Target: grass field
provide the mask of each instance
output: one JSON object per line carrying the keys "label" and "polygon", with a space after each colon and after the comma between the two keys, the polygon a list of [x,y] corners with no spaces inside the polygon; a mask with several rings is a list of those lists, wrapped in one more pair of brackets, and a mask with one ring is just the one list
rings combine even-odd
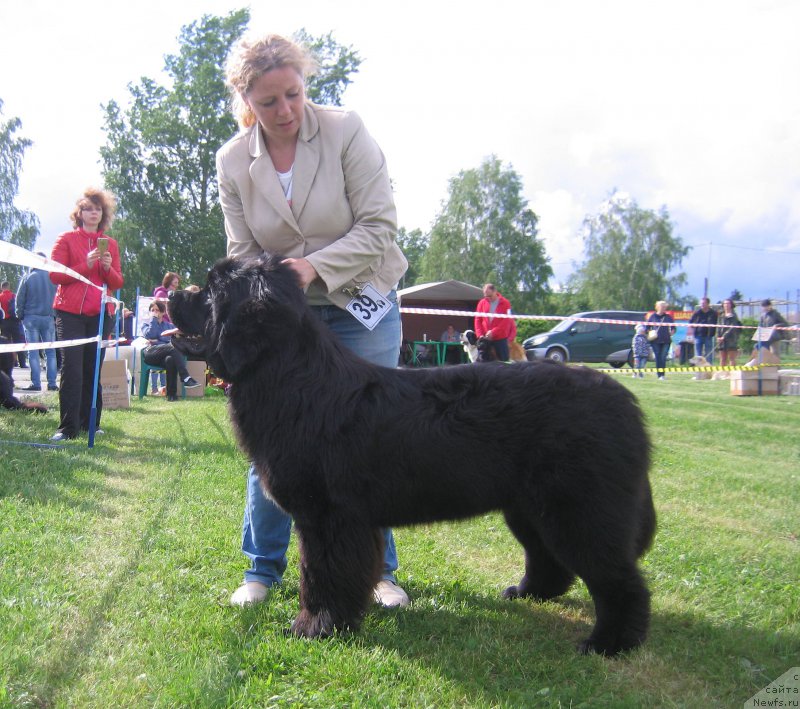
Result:
{"label": "grass field", "polygon": [[44,417],[3,411],[0,423],[0,707],[736,707],[800,661],[800,397],[731,397],[725,381],[692,381],[684,373],[665,380],[619,378],[640,396],[656,447],[651,477],[660,522],[655,544],[642,563],[653,594],[652,634],[644,647],[617,660],[579,656],[574,649],[593,624],[594,611],[585,587],[579,583],[557,603],[504,602],[499,591],[521,575],[521,551],[497,514],[462,523],[396,530],[401,581],[414,603],[403,611],[372,610],[358,633],[319,642],[296,640],[283,634],[297,610],[297,553],[293,542],[286,581],[263,606],[241,610],[226,605],[246,566],[238,548],[247,464],[232,439],[223,395],[172,403],[156,398],[134,401],[130,410],[103,413],[104,435],[90,451],[84,438],[57,449],[19,445],[13,442],[45,442],[57,426],[57,407]]}

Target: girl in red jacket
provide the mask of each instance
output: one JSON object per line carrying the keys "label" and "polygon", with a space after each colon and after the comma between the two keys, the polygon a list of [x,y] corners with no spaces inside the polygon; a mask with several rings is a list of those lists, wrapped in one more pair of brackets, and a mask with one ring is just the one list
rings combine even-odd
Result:
{"label": "girl in red jacket", "polygon": [[[90,188],[84,192],[70,216],[75,230],[59,235],[53,248],[51,258],[75,271],[96,285],[106,284],[109,292],[120,288],[125,283],[121,273],[118,243],[104,233],[113,219],[116,203],[111,192]],[[92,400],[92,392],[97,352],[96,342],[64,348],[59,395],[61,420],[59,428],[50,440],[56,441],[74,438],[82,431],[88,430]],[[51,272],[50,278],[58,286],[53,304],[56,314],[56,334],[58,340],[71,340],[97,336],[101,303],[101,290],[66,274]],[[113,326],[113,306],[107,305],[107,312],[104,318],[103,337],[107,337]],[[103,434],[99,427],[102,408],[102,387],[98,387],[96,422],[96,434]],[[101,350],[101,366],[106,350]]]}

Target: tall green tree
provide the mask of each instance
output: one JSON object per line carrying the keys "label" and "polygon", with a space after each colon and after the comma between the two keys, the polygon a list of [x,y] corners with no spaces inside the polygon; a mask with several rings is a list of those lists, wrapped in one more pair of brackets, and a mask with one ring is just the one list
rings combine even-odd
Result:
{"label": "tall green tree", "polygon": [[307,97],[316,104],[340,106],[343,94],[347,87],[352,82],[351,75],[357,73],[362,60],[354,49],[339,44],[330,32],[326,35],[315,37],[310,34],[303,27],[293,34],[293,39],[299,44],[305,46],[314,57],[317,65],[317,72],[306,78],[305,87]]}
{"label": "tall green tree", "polygon": [[487,282],[494,282],[503,294],[510,299],[514,310],[520,313],[533,310],[543,304],[549,292],[548,281],[553,275],[543,243],[538,237],[537,224],[538,218],[522,195],[522,180],[512,166],[504,167],[496,156],[490,156],[476,169],[462,171],[450,181],[448,198],[434,222],[428,247],[422,260],[421,275],[423,281],[455,279],[478,285]]}
{"label": "tall green tree", "polygon": [[[215,172],[215,153],[238,129],[228,107],[229,96],[224,79],[224,63],[232,46],[246,28],[250,18],[248,9],[241,9],[222,17],[206,15],[181,29],[178,54],[165,56],[166,83],[145,77],[128,86],[131,101],[125,110],[113,99],[104,106],[106,143],[101,150],[105,185],[117,195],[119,207],[113,233],[120,243],[128,300],[137,284],[148,293],[167,271],[179,273],[185,281],[202,283],[211,264],[225,254],[225,240]],[[356,53],[335,43],[331,35],[315,38],[300,30],[297,37],[314,51],[320,70],[308,83],[308,97],[319,102],[337,103],[360,62]]]}
{"label": "tall green tree", "polygon": [[408,261],[408,268],[401,281],[400,287],[403,288],[409,287],[421,282],[420,273],[423,258],[429,242],[428,237],[419,229],[415,229],[409,232],[403,227],[399,227],[396,240]]}
{"label": "tall green tree", "polygon": [[165,56],[165,72],[169,79],[166,86],[146,77],[128,87],[131,95],[130,106],[124,111],[114,99],[104,106],[107,143],[101,150],[105,183],[118,197],[118,218],[112,230],[120,242],[123,270],[129,287],[141,286],[147,294],[160,281],[166,271],[173,271],[194,282],[202,282],[209,266],[225,252],[221,210],[218,203],[215,166],[215,150],[236,132],[236,124],[229,111],[222,66],[233,43],[241,34],[249,21],[248,10],[238,10],[224,17],[205,16],[181,29],[178,54]]}
{"label": "tall green tree", "polygon": [[678,289],[686,283],[686,274],[674,273],[690,250],[673,231],[673,226],[665,205],[657,211],[640,208],[632,198],[615,191],[602,206],[598,213],[586,217],[583,224],[585,261],[568,282],[569,289],[578,295],[594,309],[615,308],[637,310],[651,309],[658,299],[675,303],[681,299]]}
{"label": "tall green tree", "polygon": [[[23,124],[17,116],[3,121],[3,102],[0,98],[0,239],[28,249],[33,247],[39,234],[39,221],[37,216],[32,212],[18,208],[15,203],[18,193],[19,181],[24,153],[33,144],[30,140],[16,134]],[[21,268],[3,264],[2,277],[10,281],[18,282]]]}

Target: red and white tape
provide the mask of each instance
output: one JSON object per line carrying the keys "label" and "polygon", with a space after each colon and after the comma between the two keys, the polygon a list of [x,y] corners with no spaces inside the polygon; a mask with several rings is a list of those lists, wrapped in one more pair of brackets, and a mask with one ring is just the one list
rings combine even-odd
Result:
{"label": "red and white tape", "polygon": [[[657,327],[662,324],[642,321],[602,318],[582,318],[569,316],[551,315],[536,315],[509,313],[505,314],[492,314],[484,312],[400,306],[400,312],[411,314],[437,315],[463,317],[472,317],[507,318],[521,320],[561,321],[569,319],[579,322],[621,324],[635,326],[641,325]],[[763,326],[746,325],[704,324],[691,323],[682,320],[671,323],[663,323],[664,326],[697,327],[704,327],[722,329],[756,329],[760,327],[767,329]],[[781,327],[775,326],[774,330],[795,330],[795,326]]]}

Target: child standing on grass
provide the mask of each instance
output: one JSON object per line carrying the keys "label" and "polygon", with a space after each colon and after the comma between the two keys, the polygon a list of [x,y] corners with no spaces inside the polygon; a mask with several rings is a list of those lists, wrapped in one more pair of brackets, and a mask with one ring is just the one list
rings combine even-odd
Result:
{"label": "child standing on grass", "polygon": [[636,332],[632,340],[632,351],[635,371],[634,376],[638,375],[640,378],[644,378],[643,370],[645,367],[650,354],[651,347],[645,335],[646,328],[643,324],[636,327]]}

